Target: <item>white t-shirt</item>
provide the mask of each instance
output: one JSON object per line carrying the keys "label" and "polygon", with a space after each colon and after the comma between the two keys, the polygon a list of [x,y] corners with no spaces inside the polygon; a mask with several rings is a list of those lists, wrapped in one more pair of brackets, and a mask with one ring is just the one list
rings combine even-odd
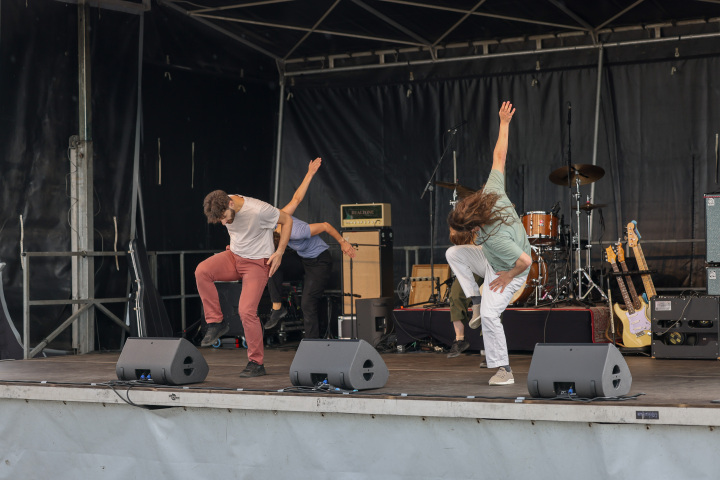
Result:
{"label": "white t-shirt", "polygon": [[230,235],[230,250],[237,255],[249,259],[269,258],[275,251],[273,240],[273,231],[279,219],[280,211],[276,208],[262,201],[253,198],[235,194],[236,196],[244,198],[244,203],[240,211],[236,213],[233,223],[225,225]]}

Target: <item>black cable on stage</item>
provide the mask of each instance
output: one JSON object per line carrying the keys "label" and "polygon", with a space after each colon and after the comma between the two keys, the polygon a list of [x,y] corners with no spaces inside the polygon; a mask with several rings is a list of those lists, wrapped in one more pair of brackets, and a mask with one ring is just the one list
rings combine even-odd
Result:
{"label": "black cable on stage", "polygon": [[[155,384],[151,381],[113,381],[98,383],[36,381],[18,380],[0,380],[3,383],[36,384],[47,385],[80,386],[97,386],[110,388],[121,400],[129,405],[144,409],[173,408],[164,404],[160,406],[135,404],[129,397],[129,391],[133,388],[143,387],[152,389],[191,390],[213,392],[274,393],[309,394],[351,395],[363,397],[418,398],[461,399],[470,400],[510,400],[520,403],[527,401],[567,401],[585,403],[597,401],[622,401],[635,400],[646,393],[625,396],[585,398],[565,395],[549,398],[542,398],[515,396],[454,395],[384,392],[374,392],[344,389],[328,384],[319,384],[313,387],[305,386],[294,386],[281,389],[252,389],[225,387],[177,386],[159,384]],[[115,387],[127,387],[125,398],[117,391]]]}

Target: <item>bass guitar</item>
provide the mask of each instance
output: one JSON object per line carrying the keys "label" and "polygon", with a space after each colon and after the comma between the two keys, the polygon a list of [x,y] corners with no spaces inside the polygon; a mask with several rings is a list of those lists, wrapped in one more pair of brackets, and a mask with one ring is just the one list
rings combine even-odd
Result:
{"label": "bass guitar", "polygon": [[[624,303],[624,307],[618,303],[613,306],[613,310],[623,325],[622,338],[625,347],[634,348],[644,347],[650,345],[651,341],[650,328],[650,323],[645,313],[646,304],[640,303],[640,309],[636,309],[630,296],[622,275],[617,275],[617,279]],[[621,273],[617,263],[617,256],[611,245],[606,248],[607,259],[616,274]],[[621,254],[624,262],[624,251]],[[618,246],[620,251],[622,246]],[[638,302],[642,302],[639,298]]]}
{"label": "bass guitar", "polygon": [[[627,225],[627,234],[628,246],[632,247],[637,260],[639,270],[647,272],[649,270],[645,259],[643,251],[639,243],[639,239],[641,236],[637,227],[637,222],[634,220]],[[641,276],[648,302],[653,297],[657,295],[650,273],[643,273]]]}

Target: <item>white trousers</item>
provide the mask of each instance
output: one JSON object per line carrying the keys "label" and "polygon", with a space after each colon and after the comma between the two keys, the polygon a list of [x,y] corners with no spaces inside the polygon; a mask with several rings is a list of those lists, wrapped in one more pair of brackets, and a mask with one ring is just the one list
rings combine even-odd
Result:
{"label": "white trousers", "polygon": [[451,246],[446,252],[446,258],[449,264],[467,297],[480,295],[478,284],[474,280],[473,273],[483,277],[485,285],[483,289],[481,305],[480,309],[483,333],[483,340],[488,368],[496,368],[500,366],[509,365],[509,359],[505,334],[500,318],[515,293],[524,285],[527,275],[515,277],[505,288],[502,292],[490,290],[489,285],[498,276],[487,260],[481,246],[472,245]]}

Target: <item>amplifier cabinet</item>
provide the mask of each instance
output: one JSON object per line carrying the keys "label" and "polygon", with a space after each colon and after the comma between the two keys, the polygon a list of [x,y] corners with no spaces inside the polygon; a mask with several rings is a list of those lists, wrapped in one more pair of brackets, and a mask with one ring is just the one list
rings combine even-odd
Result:
{"label": "amplifier cabinet", "polygon": [[720,195],[714,194],[704,194],[705,201],[706,221],[706,263],[720,263]]}
{"label": "amplifier cabinet", "polygon": [[707,286],[707,295],[720,295],[720,266],[706,266]]}
{"label": "amplifier cabinet", "polygon": [[366,229],[346,230],[342,232],[343,237],[356,248],[356,256],[353,260],[343,254],[342,273],[342,286],[344,297],[342,315],[353,315],[358,310],[354,302],[358,299],[393,297],[394,293],[393,276],[393,233],[391,228],[381,228],[377,229]]}
{"label": "amplifier cabinet", "polygon": [[720,349],[718,341],[720,332],[720,296],[656,296],[651,299],[651,303],[652,357],[657,358],[686,359],[720,359]]}

